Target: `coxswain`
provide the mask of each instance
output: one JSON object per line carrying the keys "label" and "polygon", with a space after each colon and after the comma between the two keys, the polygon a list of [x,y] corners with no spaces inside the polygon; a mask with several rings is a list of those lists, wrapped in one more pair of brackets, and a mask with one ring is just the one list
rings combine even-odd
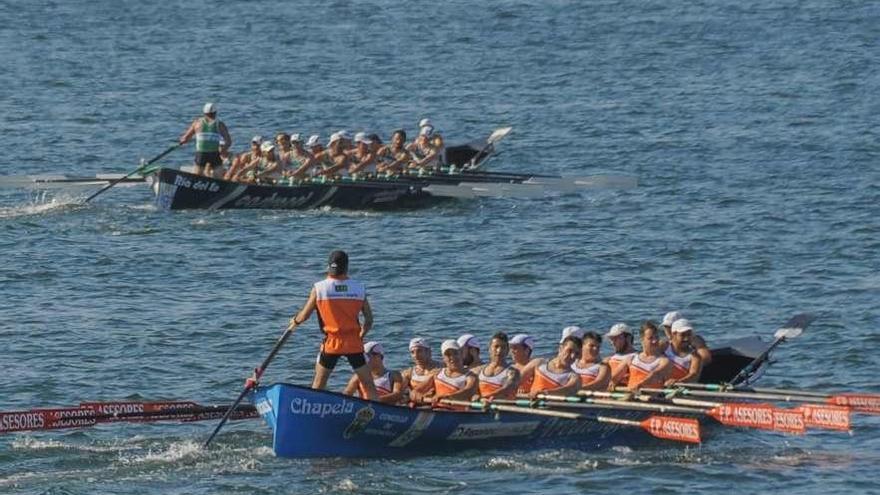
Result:
{"label": "coxswain", "polygon": [[[401,399],[403,391],[403,380],[399,372],[387,369],[384,364],[384,348],[379,342],[371,341],[364,344],[364,352],[380,402],[391,404],[397,404]],[[367,399],[367,393],[356,374],[350,379],[343,393],[350,395],[358,393],[361,398]]]}
{"label": "coxswain", "polygon": [[434,388],[433,375],[440,369],[440,365],[432,359],[430,347],[425,339],[420,337],[415,337],[409,341],[409,350],[413,364],[413,366],[403,371],[402,375],[405,387],[410,391],[411,397],[419,398],[433,393]]}
{"label": "coxswain", "polygon": [[627,385],[629,376],[628,371],[629,362],[637,353],[633,345],[633,339],[632,332],[629,326],[624,323],[618,323],[613,325],[605,336],[612,344],[614,351],[612,355],[604,359],[604,362],[609,365],[611,373],[610,379],[609,388],[620,385]]}
{"label": "coxswain", "polygon": [[232,139],[225,124],[217,118],[217,109],[215,104],[209,102],[203,106],[203,116],[195,119],[179,139],[180,146],[186,143],[195,135],[196,140],[196,152],[194,162],[194,174],[199,175],[205,175],[213,177],[215,168],[222,169],[222,160],[220,156],[221,138],[224,146],[227,150],[232,144]]}
{"label": "coxswain", "polygon": [[[328,380],[340,357],[346,358],[366,391],[367,399],[374,400],[378,399],[371,372],[364,355],[363,339],[371,329],[373,322],[373,314],[368,301],[364,284],[348,277],[349,257],[344,251],[336,250],[330,254],[326,278],[313,285],[308,300],[300,311],[292,318],[288,327],[291,331],[308,320],[313,312],[317,311],[319,325],[325,336],[317,360],[312,388],[320,390],[325,388]],[[363,316],[363,321],[358,317]]]}
{"label": "coxswain", "polygon": [[664,385],[669,386],[678,383],[691,383],[698,380],[702,369],[702,361],[699,355],[690,347],[690,340],[693,335],[693,326],[687,319],[679,318],[671,326],[671,338],[664,354],[671,364],[669,376]]}
{"label": "coxswain", "polygon": [[[692,332],[689,344],[694,351],[701,359],[701,366],[705,366],[712,362],[712,354],[705,340],[700,336]],[[675,321],[685,318],[679,311],[671,311],[664,316],[662,325],[666,338],[665,342],[661,342],[661,347],[664,351],[668,347],[672,337],[672,333],[671,328]]]}
{"label": "coxswain", "polygon": [[480,345],[474,334],[462,334],[457,340],[461,353],[464,366],[469,369],[476,372],[477,368],[483,365],[480,356]]}
{"label": "coxswain", "polygon": [[378,172],[382,172],[388,174],[396,174],[401,172],[414,159],[405,147],[406,141],[406,134],[404,130],[398,129],[393,132],[390,145],[382,147],[377,153],[381,162],[377,167]]}
{"label": "coxswain", "polygon": [[456,340],[449,339],[443,342],[441,349],[443,357],[444,367],[434,374],[434,394],[432,398],[432,405],[437,407],[442,399],[450,399],[469,400],[477,393],[477,376],[464,366],[460,347]]}
{"label": "coxswain", "polygon": [[241,170],[255,159],[262,155],[261,149],[262,141],[263,141],[261,136],[257,135],[252,138],[250,142],[250,147],[249,151],[241,153],[234,158],[231,166],[224,175],[224,180],[238,180]]}
{"label": "coxswain", "polygon": [[349,166],[349,174],[352,175],[364,172],[368,172],[375,171],[377,163],[377,158],[372,148],[373,142],[364,132],[358,132],[354,137],[354,142],[356,147],[353,152],[349,155],[353,163]]}
{"label": "coxswain", "polygon": [[642,352],[638,353],[629,360],[628,366],[629,376],[626,388],[631,391],[641,388],[655,388],[662,387],[668,377],[670,363],[669,359],[665,357],[660,349],[660,331],[652,322],[648,321],[641,326],[641,336]]}
{"label": "coxswain", "polygon": [[514,365],[520,373],[520,380],[517,394],[529,394],[534,377],[535,368],[544,362],[544,358],[532,358],[535,343],[533,338],[527,334],[516,334],[510,340],[510,347]]}
{"label": "coxswain", "polygon": [[490,400],[496,398],[512,399],[516,398],[519,381],[519,372],[516,367],[508,363],[508,357],[510,349],[508,336],[503,332],[498,332],[491,338],[488,349],[489,355],[489,362],[478,371],[478,384],[479,398]]}
{"label": "coxswain", "polygon": [[607,390],[611,375],[610,368],[607,364],[602,362],[600,355],[601,337],[597,332],[584,332],[580,358],[572,364],[571,369],[580,377],[580,390],[602,391]]}
{"label": "coxswain", "polygon": [[577,374],[572,371],[571,366],[581,353],[582,339],[572,335],[567,337],[559,344],[557,355],[546,362],[539,365],[535,370],[534,379],[530,388],[529,397],[534,400],[540,394],[552,394],[567,395],[575,393],[580,388],[580,380]]}

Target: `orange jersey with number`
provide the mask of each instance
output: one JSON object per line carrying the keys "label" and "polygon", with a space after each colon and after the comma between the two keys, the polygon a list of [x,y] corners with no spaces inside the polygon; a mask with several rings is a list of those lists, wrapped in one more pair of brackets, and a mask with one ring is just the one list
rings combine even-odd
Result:
{"label": "orange jersey with number", "polygon": [[364,285],[357,281],[345,277],[339,278],[329,277],[314,284],[319,322],[325,337],[321,350],[327,354],[350,354],[363,352],[363,342],[360,336],[360,327],[359,315],[363,308],[366,297],[366,291]]}

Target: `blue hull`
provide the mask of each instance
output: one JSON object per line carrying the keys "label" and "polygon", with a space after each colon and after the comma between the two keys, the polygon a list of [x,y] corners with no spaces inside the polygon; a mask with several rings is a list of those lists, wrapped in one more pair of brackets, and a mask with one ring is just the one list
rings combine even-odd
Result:
{"label": "blue hull", "polygon": [[253,399],[258,411],[273,430],[273,448],[276,456],[292,458],[320,457],[406,457],[470,449],[524,446],[569,446],[587,449],[654,441],[649,435],[637,428],[609,425],[588,420],[580,421],[509,412],[493,413],[422,410],[371,402],[329,391],[320,391],[289,384],[275,384],[268,387],[258,387]]}

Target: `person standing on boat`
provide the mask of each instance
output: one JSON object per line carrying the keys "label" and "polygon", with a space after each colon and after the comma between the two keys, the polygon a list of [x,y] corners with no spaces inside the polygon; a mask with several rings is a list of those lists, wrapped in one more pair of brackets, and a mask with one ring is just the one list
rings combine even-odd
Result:
{"label": "person standing on boat", "polygon": [[612,326],[610,330],[605,336],[610,340],[615,352],[610,356],[604,359],[604,362],[609,365],[611,373],[609,388],[619,385],[627,385],[629,377],[628,373],[629,367],[629,362],[637,353],[633,345],[633,336],[630,327],[624,323],[617,323]]}
{"label": "person standing on boat", "polygon": [[326,388],[327,382],[340,357],[345,357],[353,369],[365,391],[369,400],[378,400],[378,396],[371,372],[364,355],[363,339],[370,330],[373,323],[373,315],[367,296],[364,284],[348,277],[349,257],[344,251],[336,250],[331,253],[328,262],[327,278],[314,284],[311,290],[308,300],[301,310],[292,318],[288,327],[291,331],[308,320],[313,312],[317,312],[319,326],[324,335],[315,369],[315,375],[312,388],[321,390]]}
{"label": "person standing on boat", "polygon": [[[708,365],[712,360],[712,354],[705,340],[700,336],[693,332],[689,341],[690,346],[700,358],[702,367]],[[661,348],[665,351],[672,339],[672,326],[674,322],[685,317],[678,311],[671,311],[666,314],[663,319],[662,325],[667,340],[661,343]]]}
{"label": "person standing on boat", "polygon": [[[372,341],[364,344],[364,349],[367,360],[379,398],[380,402],[391,404],[398,404],[402,398],[403,386],[403,380],[400,373],[386,368],[384,362],[384,348],[380,343]],[[347,395],[358,393],[361,398],[366,399],[368,394],[355,373],[350,379],[343,393]]]}
{"label": "person standing on boat", "polygon": [[697,381],[702,369],[702,362],[699,354],[693,351],[689,343],[694,331],[693,326],[687,319],[680,318],[671,325],[671,338],[664,354],[670,362],[670,376],[663,385],[669,386],[679,383],[691,383]]}
{"label": "person standing on boat", "polygon": [[569,395],[574,393],[580,388],[580,380],[577,374],[571,370],[571,366],[581,353],[582,339],[572,335],[565,338],[559,345],[557,355],[548,361],[538,366],[535,370],[535,376],[529,394],[530,398],[534,400],[539,394],[549,394]]}
{"label": "person standing on boat", "polygon": [[581,390],[603,391],[607,390],[611,375],[610,368],[607,364],[603,363],[600,356],[601,337],[598,333],[590,331],[583,334],[583,343],[580,358],[572,364],[572,369],[579,377]]}
{"label": "person standing on boat", "polygon": [[514,366],[509,364],[507,359],[510,350],[508,336],[503,332],[498,332],[491,338],[488,350],[490,361],[477,372],[479,395],[474,400],[482,399],[489,400],[496,398],[515,399],[519,383],[519,370]]}
{"label": "person standing on boat", "polygon": [[641,334],[642,352],[638,353],[630,359],[628,365],[629,377],[626,386],[627,390],[634,391],[640,388],[657,388],[662,387],[668,377],[670,363],[669,359],[665,357],[660,349],[660,330],[651,322],[649,321],[642,325]]}
{"label": "person standing on boat", "polygon": [[409,351],[413,362],[413,366],[403,371],[402,375],[405,385],[412,394],[424,396],[433,393],[434,386],[433,381],[433,374],[440,368],[439,364],[432,359],[430,347],[425,339],[420,337],[415,337],[409,341]]}
{"label": "person standing on boat", "polygon": [[464,334],[457,339],[462,357],[463,365],[470,370],[476,370],[483,365],[480,356],[480,345],[474,334]]}
{"label": "person standing on boat", "polygon": [[196,139],[196,151],[194,163],[194,174],[203,175],[213,176],[214,170],[222,168],[222,160],[220,153],[222,139],[224,148],[228,149],[232,143],[232,139],[225,124],[217,118],[217,109],[215,104],[209,102],[203,106],[203,116],[195,119],[188,128],[181,136],[179,140],[180,145],[187,143],[194,135]]}
{"label": "person standing on boat", "polygon": [[544,362],[544,358],[531,358],[535,344],[533,337],[527,334],[516,334],[510,340],[510,344],[511,354],[513,358],[513,364],[518,370],[520,374],[520,380],[517,394],[529,394],[533,380],[536,367]]}

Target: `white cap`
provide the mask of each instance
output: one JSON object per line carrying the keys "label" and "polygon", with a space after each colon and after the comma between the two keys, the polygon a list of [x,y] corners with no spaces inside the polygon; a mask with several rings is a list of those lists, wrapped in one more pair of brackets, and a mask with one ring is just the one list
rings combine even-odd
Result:
{"label": "white cap", "polygon": [[267,152],[272,151],[275,147],[273,143],[269,141],[267,141],[263,143],[262,142],[261,149],[263,152]]}
{"label": "white cap", "polygon": [[216,113],[217,109],[216,110],[216,105],[213,103],[209,102],[204,105],[203,109],[203,113],[206,114],[211,114]]}
{"label": "white cap", "polygon": [[428,125],[430,126],[425,126],[420,129],[419,135],[422,136],[432,137],[434,130],[433,126]]}
{"label": "white cap", "polygon": [[364,353],[367,354],[375,353],[384,356],[384,348],[379,342],[371,341],[364,344]]}
{"label": "white cap", "polygon": [[444,341],[441,346],[441,353],[445,353],[446,351],[451,349],[460,350],[460,347],[456,340],[450,339]]}
{"label": "white cap", "polygon": [[302,138],[300,134],[298,133],[294,133],[290,135],[290,141],[293,142],[302,142]]}
{"label": "white cap", "polygon": [[319,135],[311,135],[307,141],[306,143],[306,147],[311,148],[317,145],[320,145],[320,139]]}
{"label": "white cap", "polygon": [[517,334],[512,337],[509,342],[511,345],[520,344],[525,346],[533,350],[534,348],[534,339],[530,335],[526,334]]}
{"label": "white cap", "polygon": [[678,311],[670,311],[664,316],[662,321],[662,325],[666,326],[670,326],[676,321],[683,318],[683,315]]}
{"label": "white cap", "polygon": [[428,127],[433,127],[433,125],[429,118],[424,118],[419,121],[419,128]]}
{"label": "white cap", "polygon": [[328,142],[328,146],[336,141],[340,140],[343,138],[342,137],[339,132],[331,134],[331,135]]}
{"label": "white cap", "polygon": [[372,144],[372,140],[368,138],[366,133],[362,132],[358,132],[354,137],[354,142],[368,144],[366,145]]}
{"label": "white cap", "polygon": [[351,135],[347,130],[343,129],[344,130],[341,130],[336,133],[341,139],[350,140],[352,139]]}
{"label": "white cap", "polygon": [[632,332],[629,326],[624,323],[617,323],[612,326],[610,330],[605,336],[610,338],[618,336],[622,334],[627,334],[632,335]]}
{"label": "white cap", "polygon": [[251,143],[262,143],[263,139],[262,136],[258,135],[256,135],[251,139]]}
{"label": "white cap", "polygon": [[409,343],[409,350],[411,351],[416,348],[421,348],[430,349],[429,345],[425,339],[420,337],[416,337],[411,339]]}
{"label": "white cap", "polygon": [[694,330],[693,326],[688,320],[683,318],[678,318],[680,319],[675,320],[671,328],[672,333],[683,333]]}
{"label": "white cap", "polygon": [[480,346],[476,338],[473,334],[463,334],[457,339],[457,343],[460,348],[469,347],[473,347],[479,350]]}
{"label": "white cap", "polygon": [[573,336],[582,339],[585,332],[585,330],[580,327],[576,326],[568,326],[563,329],[561,338],[560,343],[570,336]]}

